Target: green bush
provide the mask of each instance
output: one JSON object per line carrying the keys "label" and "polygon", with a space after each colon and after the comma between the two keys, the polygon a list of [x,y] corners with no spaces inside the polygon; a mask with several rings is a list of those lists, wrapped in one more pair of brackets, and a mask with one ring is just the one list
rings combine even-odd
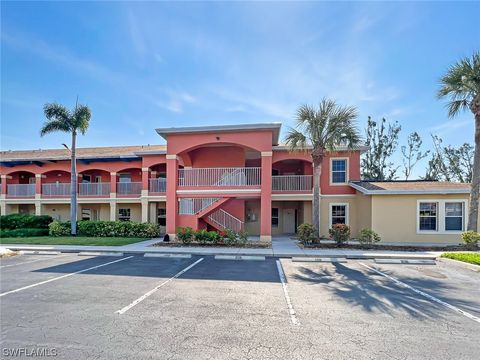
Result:
{"label": "green bush", "polygon": [[237,233],[238,237],[237,244],[242,247],[246,246],[248,242],[248,234],[247,232],[242,230]]}
{"label": "green bush", "polygon": [[10,229],[0,230],[0,237],[2,238],[15,237],[26,237],[45,236],[49,235],[49,230],[40,228],[41,229],[35,228],[20,228],[18,229]]}
{"label": "green bush", "polygon": [[229,246],[233,246],[237,245],[238,240],[238,236],[236,232],[230,229],[226,229],[224,232],[224,237],[223,242],[224,240],[225,245]]}
{"label": "green bush", "polygon": [[381,237],[374,231],[373,230],[368,228],[365,228],[361,230],[359,235],[358,240],[361,244],[372,244],[381,241]]}
{"label": "green bush", "polygon": [[298,226],[297,231],[298,237],[301,243],[305,245],[308,245],[313,243],[316,239],[316,230],[314,226],[310,224],[306,223],[305,223]]}
{"label": "green bush", "polygon": [[[77,225],[77,234],[82,236],[93,237],[136,237],[145,238],[158,237],[160,234],[160,230],[157,224],[132,222],[128,221],[80,221]],[[70,235],[70,222],[61,222],[55,221],[49,225],[49,232],[51,236],[66,236]]]}
{"label": "green bush", "polygon": [[222,238],[220,234],[218,232],[214,231],[209,231],[208,234],[208,239],[207,241],[212,243],[214,244],[218,244],[221,242]]}
{"label": "green bush", "polygon": [[194,230],[190,227],[181,227],[177,228],[177,235],[176,233],[177,239],[178,239],[184,244],[189,244],[192,242],[194,235]]}
{"label": "green bush", "polygon": [[70,221],[62,222],[58,221],[54,221],[49,224],[49,235],[54,237],[67,236],[71,235],[71,223]]}
{"label": "green bush", "polygon": [[332,239],[339,245],[340,245],[348,241],[350,237],[350,229],[348,225],[344,224],[334,224],[330,230],[329,228],[329,233]]}
{"label": "green bush", "polygon": [[198,229],[195,233],[195,240],[201,244],[205,244],[209,241],[210,237],[209,233],[207,230],[203,229],[199,230]]}
{"label": "green bush", "polygon": [[0,229],[22,229],[26,228],[43,229],[48,229],[48,225],[53,221],[52,217],[47,215],[41,215],[41,216],[25,214],[11,214],[7,215],[0,216]]}
{"label": "green bush", "polygon": [[479,233],[472,231],[466,231],[461,234],[461,238],[465,245],[470,248],[477,248],[480,242],[480,233]]}

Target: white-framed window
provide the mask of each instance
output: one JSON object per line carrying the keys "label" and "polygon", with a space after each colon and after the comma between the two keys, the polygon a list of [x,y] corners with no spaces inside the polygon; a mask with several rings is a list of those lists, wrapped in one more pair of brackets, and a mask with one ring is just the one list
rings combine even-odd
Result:
{"label": "white-framed window", "polygon": [[417,233],[422,234],[432,234],[461,233],[466,227],[466,218],[465,214],[467,207],[467,200],[458,199],[444,199],[436,200],[417,200]]}
{"label": "white-framed window", "polygon": [[329,223],[330,227],[335,224],[344,224],[348,225],[349,223],[349,204],[347,203],[332,203],[330,204]]}
{"label": "white-framed window", "polygon": [[330,158],[330,184],[335,185],[339,185],[348,183],[348,158]]}
{"label": "white-framed window", "polygon": [[120,222],[121,221],[130,221],[131,217],[131,209],[129,208],[119,208],[118,217]]}
{"label": "white-framed window", "polygon": [[157,211],[157,221],[158,225],[162,226],[166,226],[166,208],[158,208]]}
{"label": "white-framed window", "polygon": [[87,208],[82,208],[81,217],[82,220],[91,220],[92,218],[92,213],[91,209]]}
{"label": "white-framed window", "polygon": [[279,224],[279,209],[277,208],[272,208],[271,211],[271,223],[272,227],[277,228],[278,228]]}

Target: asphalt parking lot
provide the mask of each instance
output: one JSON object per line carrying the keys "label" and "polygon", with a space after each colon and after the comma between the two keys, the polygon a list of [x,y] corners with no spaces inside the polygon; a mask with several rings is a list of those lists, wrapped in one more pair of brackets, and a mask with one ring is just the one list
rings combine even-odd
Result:
{"label": "asphalt parking lot", "polygon": [[46,349],[58,359],[126,359],[143,358],[178,359],[477,359],[480,352],[480,274],[445,264],[423,265],[378,264],[371,261],[349,261],[345,263],[293,262],[289,259],[267,258],[263,261],[233,260],[218,260],[211,256],[184,258],[145,258],[140,255],[125,255],[121,257],[81,256],[74,254],[55,255],[25,255],[2,259],[0,263],[0,302],[2,358],[23,358],[29,352]]}

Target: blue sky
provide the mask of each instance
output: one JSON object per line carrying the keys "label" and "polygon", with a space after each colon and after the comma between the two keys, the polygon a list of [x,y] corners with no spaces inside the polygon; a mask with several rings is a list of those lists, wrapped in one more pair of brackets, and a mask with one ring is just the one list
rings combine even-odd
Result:
{"label": "blue sky", "polygon": [[228,3],[224,2],[65,2],[1,2],[1,149],[56,148],[69,138],[62,134],[39,138],[39,129],[43,121],[42,105],[54,101],[73,107],[77,96],[93,110],[93,116],[88,134],[79,140],[79,146],[100,146],[161,143],[162,139],[153,130],[157,127],[205,125],[280,121],[292,126],[296,108],[303,103],[315,104],[324,96],[337,99],[339,103],[357,106],[359,113],[359,125],[363,130],[368,114],[377,119],[383,116],[402,123],[402,140],[412,131],[419,131],[424,138],[426,147],[430,147],[429,133],[436,133],[453,145],[473,141],[473,117],[467,113],[453,120],[448,119],[443,104],[435,98],[439,77],[453,61],[480,49],[479,2],[397,2],[393,3],[305,2]]}

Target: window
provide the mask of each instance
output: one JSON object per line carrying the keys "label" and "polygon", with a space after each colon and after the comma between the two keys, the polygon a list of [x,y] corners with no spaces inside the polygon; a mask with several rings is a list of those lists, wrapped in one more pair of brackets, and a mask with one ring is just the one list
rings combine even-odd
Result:
{"label": "window", "polygon": [[101,183],[102,181],[102,177],[100,176],[95,176],[95,183]]}
{"label": "window", "polygon": [[127,173],[120,173],[119,176],[119,182],[122,183],[127,183],[131,182],[131,174]]}
{"label": "window", "polygon": [[279,224],[279,209],[277,208],[272,208],[271,215],[272,213],[271,220],[272,227],[278,228]]}
{"label": "window", "polygon": [[158,208],[157,211],[157,221],[158,225],[162,226],[166,226],[166,209],[164,208]]}
{"label": "window", "polygon": [[119,211],[119,221],[130,221],[131,213],[131,209],[129,208],[120,208]]}
{"label": "window", "polygon": [[464,202],[445,202],[445,231],[463,231],[464,217]]}
{"label": "window", "polygon": [[437,231],[438,227],[438,202],[421,202],[419,206],[419,231]]}
{"label": "window", "polygon": [[85,183],[90,183],[91,181],[91,176],[89,175],[82,175],[82,182]]}
{"label": "window", "polygon": [[330,226],[334,225],[335,224],[347,224],[348,226],[348,204],[331,204],[330,207]]}
{"label": "window", "polygon": [[347,159],[332,159],[331,162],[331,183],[334,184],[345,184],[347,181]]}

